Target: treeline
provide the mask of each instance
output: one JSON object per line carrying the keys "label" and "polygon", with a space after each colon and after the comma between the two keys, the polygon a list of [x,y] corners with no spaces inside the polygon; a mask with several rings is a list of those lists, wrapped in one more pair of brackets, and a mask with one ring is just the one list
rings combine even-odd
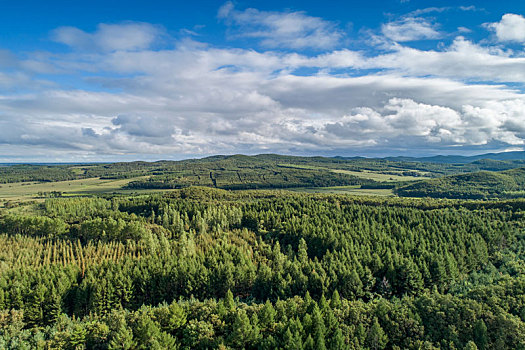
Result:
{"label": "treeline", "polygon": [[9,166],[0,167],[0,183],[27,182],[45,182],[64,181],[77,179],[78,175],[70,169],[71,165],[13,165]]}
{"label": "treeline", "polygon": [[523,197],[525,193],[525,168],[519,168],[500,172],[480,172],[450,176],[446,176],[438,179],[425,180],[406,185],[402,185],[395,188],[395,193],[400,196],[407,197],[421,197],[444,198],[469,199],[484,199],[507,198]]}
{"label": "treeline", "polygon": [[130,197],[49,199],[35,209],[41,215],[24,215],[4,211],[0,221],[0,311],[0,348],[109,348],[148,349],[156,348],[337,349],[517,349],[525,347],[525,286],[523,201],[493,202],[418,201],[405,199],[353,198],[344,196],[291,194],[283,191],[254,191],[232,192],[207,188],[187,188],[167,194]]}

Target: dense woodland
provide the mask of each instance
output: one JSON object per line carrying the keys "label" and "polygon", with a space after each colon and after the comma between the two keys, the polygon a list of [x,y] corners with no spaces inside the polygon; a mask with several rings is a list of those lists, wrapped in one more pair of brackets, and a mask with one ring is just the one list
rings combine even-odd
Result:
{"label": "dense woodland", "polygon": [[284,191],[231,191],[202,187],[190,187],[163,194],[101,197],[49,198],[44,202],[1,211],[0,224],[0,349],[406,349],[525,349],[525,200],[473,201],[363,197],[311,194],[294,194]]}
{"label": "dense woodland", "polygon": [[26,182],[33,181],[39,181],[43,182],[52,181],[61,181],[72,180],[78,178],[78,175],[73,172],[70,168],[70,166],[64,165],[41,165],[19,164],[18,165],[0,166],[0,183]]}
{"label": "dense woodland", "polygon": [[347,186],[350,185],[362,185],[376,183],[372,180],[359,178],[351,175],[337,173],[325,170],[288,168],[283,166],[280,167],[265,167],[238,169],[233,170],[225,169],[221,169],[217,171],[210,171],[207,169],[196,169],[190,174],[184,174],[184,171],[174,173],[167,175],[157,175],[149,178],[130,182],[126,187],[129,189],[178,189],[191,186],[206,186],[231,190],[282,188],[313,187]]}
{"label": "dense woodland", "polygon": [[[376,159],[372,158],[349,158],[303,157],[264,154],[255,156],[234,155],[230,156],[215,156],[206,158],[177,161],[136,162],[101,164],[25,165],[0,166],[0,183],[25,182],[39,182],[62,181],[98,177],[106,179],[126,179],[149,175],[151,179],[136,181],[132,186],[136,188],[177,188],[195,185],[236,189],[241,188],[284,188],[296,186],[330,186],[334,184],[343,185],[350,183],[374,183],[369,180],[363,182],[362,178],[358,181],[350,175],[336,174],[330,170],[369,171],[394,175],[439,177],[449,175],[482,171],[502,171],[525,166],[525,160],[502,160],[486,159],[476,160],[469,163],[459,163],[447,162],[440,158],[441,162],[420,161],[416,158],[412,160]],[[451,157],[450,161],[456,161],[456,157]]]}
{"label": "dense woodland", "polygon": [[421,181],[409,184],[397,184],[395,191],[397,195],[405,197],[422,197],[445,198],[470,199],[520,198],[525,196],[525,168],[519,168],[498,172],[494,172],[484,171],[457,175],[445,176],[440,178]]}

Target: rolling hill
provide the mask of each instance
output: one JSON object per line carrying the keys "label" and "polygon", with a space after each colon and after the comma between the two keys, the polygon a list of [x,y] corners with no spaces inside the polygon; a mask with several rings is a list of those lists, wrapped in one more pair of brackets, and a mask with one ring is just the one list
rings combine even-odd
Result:
{"label": "rolling hill", "polygon": [[525,168],[518,168],[499,172],[484,171],[465,174],[446,176],[441,178],[425,180],[398,187],[395,191],[396,194],[403,197],[425,197],[440,198],[473,199],[511,198],[525,195]]}

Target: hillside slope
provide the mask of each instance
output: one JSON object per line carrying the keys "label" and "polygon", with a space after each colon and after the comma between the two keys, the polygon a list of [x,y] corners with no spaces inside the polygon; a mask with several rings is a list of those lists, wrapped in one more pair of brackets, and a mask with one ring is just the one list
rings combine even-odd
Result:
{"label": "hillside slope", "polygon": [[428,157],[387,157],[384,159],[395,161],[405,161],[422,162],[455,164],[465,164],[470,163],[481,160],[509,161],[512,160],[525,161],[525,151],[509,151],[511,152],[488,153],[471,156],[451,155],[440,155]]}
{"label": "hillside slope", "polygon": [[464,174],[447,176],[437,179],[425,180],[399,187],[395,191],[396,194],[403,197],[421,197],[444,198],[467,199],[511,198],[522,195],[525,190],[525,168],[519,168],[498,172],[490,172],[486,171]]}

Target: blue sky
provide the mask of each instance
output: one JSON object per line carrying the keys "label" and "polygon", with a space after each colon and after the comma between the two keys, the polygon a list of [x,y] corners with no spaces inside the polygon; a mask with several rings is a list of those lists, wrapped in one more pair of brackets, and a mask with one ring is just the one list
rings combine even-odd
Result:
{"label": "blue sky", "polygon": [[216,154],[281,153],[285,154],[362,156],[464,154],[523,149],[525,142],[525,5],[520,1],[365,1],[194,1],[92,1],[0,1],[0,161],[69,161],[178,159]]}

